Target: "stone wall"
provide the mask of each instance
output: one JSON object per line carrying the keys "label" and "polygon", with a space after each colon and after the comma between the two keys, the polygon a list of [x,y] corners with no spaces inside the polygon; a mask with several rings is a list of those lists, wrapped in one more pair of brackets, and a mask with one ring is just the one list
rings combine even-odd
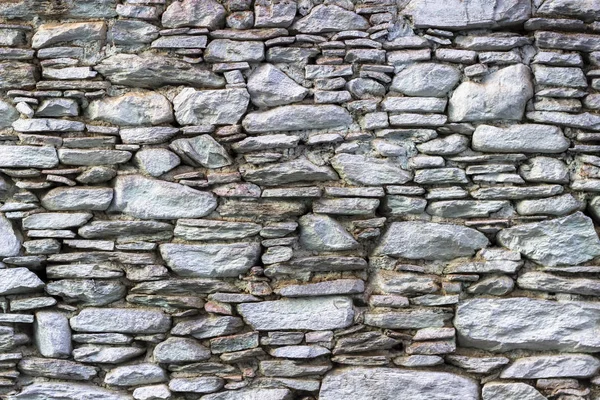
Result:
{"label": "stone wall", "polygon": [[1,0],[0,7],[0,398],[11,400],[394,400],[600,400],[600,243],[596,230],[600,213],[600,0]]}

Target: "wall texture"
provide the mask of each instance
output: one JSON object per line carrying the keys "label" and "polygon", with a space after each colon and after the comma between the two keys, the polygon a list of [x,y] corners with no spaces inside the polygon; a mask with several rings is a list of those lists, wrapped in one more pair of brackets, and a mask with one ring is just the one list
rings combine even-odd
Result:
{"label": "wall texture", "polygon": [[394,400],[600,400],[600,243],[596,230],[600,215],[600,41],[600,0],[2,0],[0,13],[0,397],[12,400]]}

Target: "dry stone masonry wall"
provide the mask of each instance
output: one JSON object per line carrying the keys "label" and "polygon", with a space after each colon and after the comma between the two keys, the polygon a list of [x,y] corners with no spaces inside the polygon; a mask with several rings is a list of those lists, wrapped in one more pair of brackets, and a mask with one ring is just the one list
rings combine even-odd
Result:
{"label": "dry stone masonry wall", "polygon": [[596,400],[600,399],[600,149],[600,0],[1,0],[0,7],[0,398],[8,400]]}

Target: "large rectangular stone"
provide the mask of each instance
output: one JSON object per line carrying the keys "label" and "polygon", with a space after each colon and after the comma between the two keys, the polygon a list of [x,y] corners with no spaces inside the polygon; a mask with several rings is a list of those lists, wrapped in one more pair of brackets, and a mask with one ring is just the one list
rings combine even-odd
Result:
{"label": "large rectangular stone", "polygon": [[29,167],[38,168],[54,168],[59,162],[56,150],[52,147],[24,146],[0,146],[0,167],[8,167],[25,168]]}

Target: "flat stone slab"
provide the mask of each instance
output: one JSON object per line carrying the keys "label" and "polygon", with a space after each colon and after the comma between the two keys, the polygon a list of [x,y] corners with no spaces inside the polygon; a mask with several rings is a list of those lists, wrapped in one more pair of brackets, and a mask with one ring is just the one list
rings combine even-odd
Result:
{"label": "flat stone slab", "polygon": [[243,119],[242,124],[245,130],[250,133],[256,133],[272,131],[288,131],[310,129],[319,129],[349,126],[352,122],[352,117],[344,108],[334,105],[287,105],[260,112],[251,112]]}
{"label": "flat stone slab", "polygon": [[77,316],[70,318],[70,324],[72,329],[79,332],[105,332],[149,334],[156,333],[165,333],[171,328],[171,318],[166,314],[161,311],[148,309],[114,308],[85,308]]}

